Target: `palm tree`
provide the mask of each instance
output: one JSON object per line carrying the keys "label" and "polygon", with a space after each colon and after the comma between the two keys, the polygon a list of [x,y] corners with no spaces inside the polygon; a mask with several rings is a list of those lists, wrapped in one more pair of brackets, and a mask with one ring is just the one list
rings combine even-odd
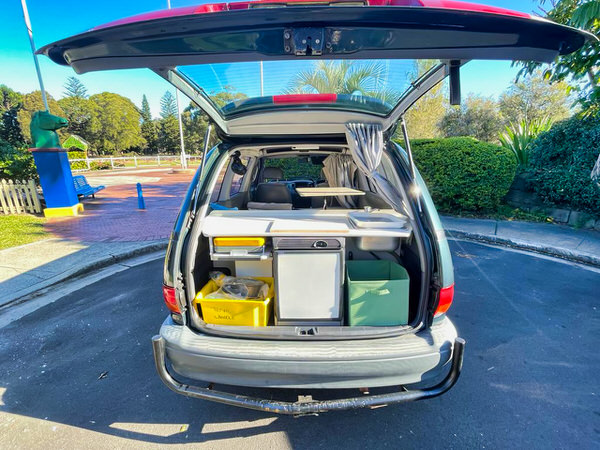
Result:
{"label": "palm tree", "polygon": [[351,95],[359,95],[376,98],[387,103],[395,104],[399,97],[398,93],[386,87],[386,69],[383,64],[372,62],[363,64],[352,61],[317,61],[311,69],[299,72],[291,82],[289,87],[285,92],[290,93],[331,93]]}
{"label": "palm tree", "polygon": [[579,6],[574,12],[572,18],[573,25],[586,28],[594,25],[594,22],[600,22],[600,0],[591,0]]}

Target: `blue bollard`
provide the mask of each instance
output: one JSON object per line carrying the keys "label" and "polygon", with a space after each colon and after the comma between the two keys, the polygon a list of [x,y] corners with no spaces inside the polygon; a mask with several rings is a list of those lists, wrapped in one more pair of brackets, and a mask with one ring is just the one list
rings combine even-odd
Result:
{"label": "blue bollard", "polygon": [[142,187],[140,183],[138,181],[137,185],[138,203],[138,209],[145,209],[145,202],[143,196]]}

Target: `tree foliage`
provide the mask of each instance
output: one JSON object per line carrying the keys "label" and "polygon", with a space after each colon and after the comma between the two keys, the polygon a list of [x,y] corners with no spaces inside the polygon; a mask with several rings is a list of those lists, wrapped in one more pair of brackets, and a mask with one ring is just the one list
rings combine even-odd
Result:
{"label": "tree foliage", "polygon": [[217,106],[222,107],[229,103],[239,100],[246,99],[247,95],[243,93],[237,91],[235,87],[229,85],[225,85],[222,91],[216,93],[212,93],[210,97],[211,99]]}
{"label": "tree foliage", "polygon": [[97,103],[89,99],[80,97],[70,96],[58,100],[58,103],[64,112],[64,117],[68,119],[69,124],[66,129],[69,134],[74,134],[80,136],[89,142],[93,142],[100,128],[100,124],[98,118],[99,108]]}
{"label": "tree foliage", "polygon": [[178,112],[177,110],[177,106],[175,97],[170,91],[166,91],[164,95],[161,97],[160,102],[161,109],[160,114],[163,119],[170,117],[176,117]]}
{"label": "tree foliage", "polygon": [[72,98],[85,99],[88,97],[87,90],[81,81],[75,77],[71,75],[67,80],[64,86],[65,90],[63,93],[66,98]]}
{"label": "tree foliage", "polygon": [[380,63],[362,63],[351,61],[343,60],[341,61],[317,61],[312,68],[298,73],[291,82],[287,92],[292,93],[331,93],[353,95],[362,95],[382,100],[391,104],[395,103],[400,94],[392,90],[386,89],[386,67]]}
{"label": "tree foliage", "polygon": [[[416,139],[441,137],[441,132],[439,126],[446,112],[447,105],[446,96],[446,89],[442,83],[440,83],[417,101],[406,113],[405,116],[410,137]],[[416,60],[412,76],[412,81],[416,80],[437,64],[435,61],[429,60]]]}
{"label": "tree foliage", "polygon": [[0,112],[4,112],[10,109],[20,107],[22,103],[22,94],[13,90],[7,86],[2,84],[0,87]]}
{"label": "tree foliage", "polygon": [[0,140],[7,142],[14,147],[20,147],[25,145],[24,138],[21,130],[21,126],[18,119],[18,112],[22,105],[22,95],[4,85],[0,85]]}
{"label": "tree foliage", "polygon": [[[37,90],[22,96],[22,104],[17,113],[17,117],[21,127],[21,131],[28,145],[31,144],[31,135],[30,130],[31,116],[35,111],[46,110],[42,98],[41,91]],[[58,103],[50,94],[46,93],[50,113],[60,117],[66,117],[64,112]],[[67,138],[69,132],[64,129],[58,130],[58,134],[61,139]]]}
{"label": "tree foliage", "polygon": [[445,137],[449,137],[468,136],[473,137],[481,141],[494,142],[498,142],[498,135],[502,128],[502,118],[497,104],[493,99],[485,97],[471,95],[464,100],[460,106],[452,107],[446,113],[442,119],[440,126],[442,132]]}
{"label": "tree foliage", "polygon": [[136,106],[127,98],[114,93],[105,92],[91,96],[89,100],[95,104],[97,109],[97,130],[95,134],[95,144],[101,152],[112,154],[133,148],[138,148],[144,145],[145,142],[141,134],[140,123],[140,114]]}
{"label": "tree foliage", "polygon": [[[199,108],[195,104],[190,102],[189,106],[182,112],[182,119],[186,152],[191,153],[201,153],[204,145],[204,140],[209,121],[209,117]],[[229,103],[247,98],[245,94],[239,92],[232,86],[227,86],[220,92],[211,94],[210,98],[218,107],[222,107]]]}
{"label": "tree foliage", "polygon": [[142,106],[140,111],[141,119],[141,133],[146,143],[144,148],[144,152],[149,154],[156,153],[158,148],[158,142],[157,125],[152,118],[150,107],[146,96],[144,93],[142,100]]}
{"label": "tree foliage", "polygon": [[516,124],[524,121],[530,123],[547,118],[552,121],[560,121],[570,116],[570,107],[573,102],[569,97],[569,85],[563,81],[552,83],[545,79],[541,71],[537,71],[533,74],[518,80],[507,89],[499,98],[499,105],[500,111],[506,123],[512,123]]}
{"label": "tree foliage", "polygon": [[178,120],[174,115],[168,115],[160,120],[158,124],[157,148],[158,152],[171,154],[180,152],[180,140]]}
{"label": "tree foliage", "polygon": [[188,107],[182,112],[182,118],[186,151],[189,153],[202,153],[204,139],[209,120],[207,115],[193,103],[190,103]]}
{"label": "tree foliage", "polygon": [[[598,63],[600,59],[600,42],[587,42],[581,49],[571,54],[558,56],[550,68],[545,70],[545,77],[552,82],[566,81],[578,94],[578,100],[584,111],[584,115],[600,115],[600,67]],[[558,23],[583,28],[600,38],[600,0],[539,0],[543,8],[550,6],[549,10],[542,9],[548,18]],[[517,62],[521,67],[520,75],[532,74],[542,66],[540,63],[526,62]]]}
{"label": "tree foliage", "polygon": [[142,101],[142,106],[140,112],[141,117],[142,121],[151,121],[152,117],[150,108],[149,103],[145,94],[143,94]]}

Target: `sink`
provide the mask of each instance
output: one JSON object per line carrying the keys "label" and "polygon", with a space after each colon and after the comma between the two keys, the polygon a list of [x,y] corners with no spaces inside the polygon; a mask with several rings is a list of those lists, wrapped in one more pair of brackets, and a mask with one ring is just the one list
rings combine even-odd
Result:
{"label": "sink", "polygon": [[405,228],[406,224],[406,218],[388,213],[380,212],[353,212],[349,213],[349,217],[353,225],[357,228],[369,228],[392,229]]}

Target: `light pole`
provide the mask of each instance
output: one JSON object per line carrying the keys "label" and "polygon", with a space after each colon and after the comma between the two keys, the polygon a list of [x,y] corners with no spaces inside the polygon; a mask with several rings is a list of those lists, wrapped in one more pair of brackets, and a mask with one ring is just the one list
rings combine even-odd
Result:
{"label": "light pole", "polygon": [[36,53],[36,49],[33,38],[32,29],[27,6],[26,0],[21,0],[22,7],[25,24],[27,29],[31,47],[36,71],[41,91],[42,98],[44,105],[45,109],[49,112],[49,110],[46,93],[44,86],[40,68],[38,60]]}
{"label": "light pole", "polygon": [[183,131],[182,118],[180,110],[179,93],[178,89],[176,89],[176,102],[177,106],[180,140],[181,153],[180,155],[181,161],[181,165],[183,169],[187,169],[187,160],[185,152],[184,138]]}
{"label": "light pole", "polygon": [[[176,97],[177,113],[179,129],[180,139],[180,149],[181,147],[180,157],[181,165],[183,169],[187,169],[187,160],[185,152],[185,148],[183,130],[182,118],[180,110],[179,90],[176,87]],[[171,1],[167,0],[168,9],[171,9]]]}

